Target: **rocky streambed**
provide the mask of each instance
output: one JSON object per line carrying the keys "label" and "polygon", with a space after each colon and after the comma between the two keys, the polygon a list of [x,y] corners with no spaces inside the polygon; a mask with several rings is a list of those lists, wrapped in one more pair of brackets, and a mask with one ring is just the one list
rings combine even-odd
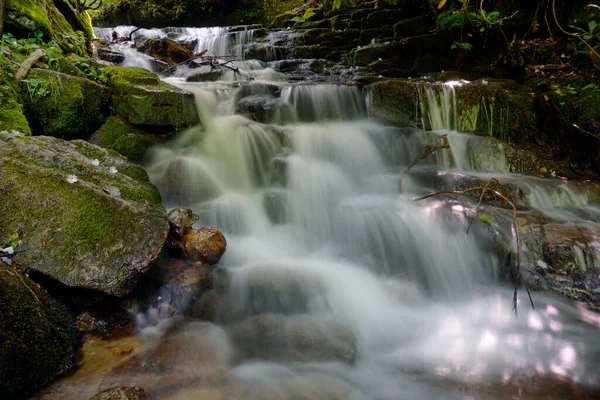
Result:
{"label": "rocky streambed", "polygon": [[[556,87],[539,89],[478,74],[442,74],[440,70],[452,67],[447,45],[415,9],[356,10],[304,20],[281,20],[289,28],[268,30],[258,26],[134,30],[126,26],[96,31],[106,42],[98,44],[97,59],[77,59],[101,80],[64,67],[58,72],[42,59],[28,77],[51,88],[50,95],[28,90],[23,115],[34,136],[11,129],[0,133],[0,242],[3,255],[0,272],[3,347],[0,386],[11,399],[32,395],[36,399],[171,398],[396,398],[400,392],[411,398],[455,397],[594,398],[598,393],[596,370],[600,232],[599,189],[581,137],[557,152],[553,135],[531,136],[547,123],[545,95],[556,95]],[[515,203],[515,213],[508,202],[488,193],[442,194],[418,202],[413,199],[430,193],[488,186],[491,178],[499,180],[496,189]],[[511,315],[512,286],[521,273],[537,308],[529,309],[522,285],[518,293],[518,317]],[[427,148],[441,143],[445,134],[450,145],[419,162],[405,177],[399,193],[398,177]]]}

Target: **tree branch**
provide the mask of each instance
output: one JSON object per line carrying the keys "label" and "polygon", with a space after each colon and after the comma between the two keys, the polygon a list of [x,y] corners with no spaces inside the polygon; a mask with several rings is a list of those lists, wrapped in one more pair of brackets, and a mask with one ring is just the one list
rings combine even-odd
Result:
{"label": "tree branch", "polygon": [[427,157],[434,152],[441,149],[449,147],[449,144],[447,134],[442,135],[443,144],[435,146],[433,145],[428,145],[424,153],[416,159],[404,170],[399,180],[398,185],[398,191],[402,192],[402,181],[405,175],[419,162]]}

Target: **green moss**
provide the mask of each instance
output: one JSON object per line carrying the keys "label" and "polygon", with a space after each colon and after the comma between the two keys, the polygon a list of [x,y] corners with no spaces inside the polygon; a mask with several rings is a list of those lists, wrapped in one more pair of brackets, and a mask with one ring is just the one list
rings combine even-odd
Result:
{"label": "green moss", "polygon": [[131,178],[136,181],[140,182],[145,183],[149,182],[149,177],[146,170],[142,167],[135,165],[129,164],[118,167],[118,171],[121,173]]}
{"label": "green moss", "polygon": [[119,138],[130,133],[137,134],[142,134],[142,132],[120,117],[116,116],[114,117],[110,117],[95,133],[95,144],[102,146],[113,146]]}
{"label": "green moss", "polygon": [[[89,162],[77,153],[82,147],[87,157],[99,158],[83,146],[94,146],[80,142],[70,143],[51,138],[4,136],[0,143],[0,167],[2,171],[0,213],[0,237],[5,237],[19,225],[23,231],[22,241],[28,252],[19,254],[16,261],[22,266],[37,270],[67,285],[99,290],[119,296],[129,293],[139,276],[145,271],[164,243],[167,231],[166,215],[157,189],[143,178],[143,173],[123,161],[121,155],[116,159],[106,159],[98,165]],[[108,170],[112,165],[122,172],[128,165],[135,180]],[[72,183],[67,180],[68,175],[76,175],[77,181]],[[48,149],[37,146],[38,142],[47,143]]]}
{"label": "green moss", "polygon": [[119,137],[114,143],[114,149],[132,161],[140,161],[144,156],[148,148],[152,146],[152,141],[148,137],[143,135],[130,133]]}
{"label": "green moss", "polygon": [[[6,24],[12,27],[15,32],[20,32],[24,34],[31,33],[36,30],[42,31],[46,40],[55,40],[65,52],[81,55],[87,54],[86,35],[91,39],[91,24],[85,22],[85,18],[80,10],[72,15],[80,16],[83,22],[78,27],[86,32],[76,31],[67,20],[63,14],[57,8],[52,0],[7,0],[6,7]],[[60,4],[71,4],[69,0],[60,0]]]}
{"label": "green moss", "polygon": [[104,72],[108,79],[108,84],[112,91],[112,102],[116,111],[131,124],[170,128],[177,130],[197,124],[199,119],[193,94],[162,82],[155,74],[141,68],[133,67],[106,67]]}
{"label": "green moss", "polygon": [[11,399],[24,398],[29,394],[52,380],[58,375],[71,367],[74,359],[74,350],[75,328],[72,320],[66,309],[52,298],[25,275],[0,262],[0,333],[0,390],[3,394],[3,398]]}
{"label": "green moss", "polygon": [[106,159],[107,155],[107,151],[96,147],[96,146],[91,145],[86,142],[82,141],[72,141],[71,143],[75,145],[77,149],[77,151],[89,159],[92,160],[96,159],[102,162]]}
{"label": "green moss", "polygon": [[283,13],[275,16],[270,19],[269,29],[270,28],[280,28],[284,27],[284,23],[287,21],[296,17],[298,17],[297,13],[291,11],[287,11]]}
{"label": "green moss", "polygon": [[31,130],[23,112],[22,106],[13,98],[4,99],[4,97],[9,95],[8,92],[5,96],[4,93],[0,99],[5,100],[0,103],[0,131],[6,130],[10,132],[14,130],[22,133],[26,135],[31,135]]}
{"label": "green moss", "polygon": [[88,80],[47,70],[33,69],[22,84],[23,96],[26,100],[25,105],[25,111],[33,131],[38,134],[70,139],[88,137],[102,116],[102,110],[106,101],[106,92],[101,86]]}

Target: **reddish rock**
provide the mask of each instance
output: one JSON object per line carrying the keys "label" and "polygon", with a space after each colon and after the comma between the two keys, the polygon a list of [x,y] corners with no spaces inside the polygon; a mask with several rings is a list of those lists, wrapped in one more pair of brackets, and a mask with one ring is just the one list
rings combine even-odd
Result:
{"label": "reddish rock", "polygon": [[217,264],[226,249],[226,240],[222,233],[217,229],[210,227],[203,227],[198,229],[188,229],[182,236],[177,246],[183,250],[188,260],[213,265]]}

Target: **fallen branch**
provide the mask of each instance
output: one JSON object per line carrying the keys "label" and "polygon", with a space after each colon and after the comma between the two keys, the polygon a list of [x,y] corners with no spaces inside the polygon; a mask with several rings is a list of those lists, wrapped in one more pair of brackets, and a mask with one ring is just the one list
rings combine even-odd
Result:
{"label": "fallen branch", "polygon": [[485,187],[478,186],[469,188],[461,191],[450,191],[452,190],[434,192],[419,198],[413,200],[418,201],[423,200],[434,196],[446,194],[452,194],[463,195],[470,192],[477,191],[482,191],[482,196],[487,191],[498,197],[508,203],[512,208],[513,212],[512,216],[517,244],[517,265],[514,291],[513,298],[513,309],[517,315],[517,292],[519,281],[522,282],[527,292],[532,308],[535,309],[533,301],[528,287],[521,273],[521,241],[519,228],[517,220],[517,207],[511,200],[493,188],[488,187],[492,181],[499,182],[494,178],[492,178]]}
{"label": "fallen branch", "polygon": [[16,82],[20,82],[26,77],[30,70],[33,66],[39,59],[45,55],[44,51],[41,49],[37,49],[22,63],[15,76]]}
{"label": "fallen branch", "polygon": [[449,144],[447,134],[442,135],[443,144],[435,146],[433,145],[428,145],[424,153],[416,159],[405,169],[399,179],[398,186],[398,191],[402,192],[402,181],[405,175],[419,162],[427,157],[434,152],[441,149],[445,148],[449,148]]}

